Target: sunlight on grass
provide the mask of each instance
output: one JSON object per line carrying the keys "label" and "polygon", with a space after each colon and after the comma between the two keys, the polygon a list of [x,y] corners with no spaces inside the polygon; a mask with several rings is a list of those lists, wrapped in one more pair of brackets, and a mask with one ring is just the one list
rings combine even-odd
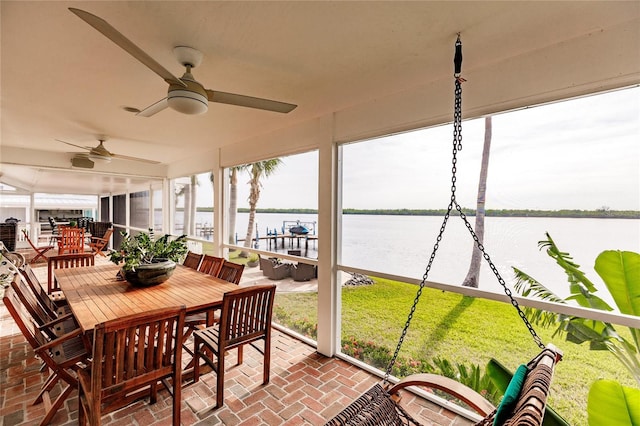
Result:
{"label": "sunlight on grass", "polygon": [[[443,357],[454,363],[474,363],[484,367],[491,358],[495,358],[512,371],[520,364],[527,362],[540,351],[515,310],[510,304],[462,296],[458,294],[425,288],[400,353],[403,358],[432,362],[433,357]],[[394,351],[416,294],[417,286],[375,278],[376,285],[342,289],[342,340],[356,339],[363,342],[371,342]],[[558,364],[549,400],[550,405],[573,425],[586,425],[586,404],[588,391],[592,383],[599,378],[613,379],[629,386],[635,386],[633,380],[608,351],[589,351],[588,347],[565,342],[563,338],[551,338],[552,330],[536,329],[543,342],[556,344],[564,353],[564,360]],[[297,321],[297,325],[308,322],[307,329],[313,329],[317,323],[317,295],[313,293],[298,294],[280,294],[276,296],[275,321],[287,326],[289,321]]]}

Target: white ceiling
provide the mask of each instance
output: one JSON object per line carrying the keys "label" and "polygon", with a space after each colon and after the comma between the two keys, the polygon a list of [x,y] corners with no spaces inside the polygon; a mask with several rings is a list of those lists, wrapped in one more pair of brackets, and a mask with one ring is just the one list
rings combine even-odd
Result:
{"label": "white ceiling", "polygon": [[[172,164],[216,156],[219,148],[242,144],[268,134],[358,106],[371,104],[451,77],[454,35],[461,31],[465,48],[464,68],[479,75],[507,64],[515,69],[539,68],[536,85],[530,84],[531,76],[522,78],[523,93],[507,88],[501,102],[493,101],[490,84],[474,95],[479,112],[497,111],[508,105],[526,105],[527,100],[548,101],[567,93],[577,94],[640,83],[640,54],[638,48],[640,21],[640,2],[433,2],[419,1],[355,2],[303,1],[299,2],[137,1],[63,2],[1,1],[0,6],[1,22],[1,78],[0,181],[32,191],[98,193],[115,192],[155,177],[165,176]],[[142,109],[166,96],[167,84],[157,75],[69,11],[68,6],[82,9],[103,18],[178,78],[184,72],[171,53],[174,46],[187,45],[203,51],[204,61],[192,73],[206,88],[278,100],[299,105],[292,113],[283,114],[213,103],[205,115],[191,117],[169,109],[144,119],[122,109],[127,106]],[[55,140],[93,147],[102,136],[107,138],[106,147],[114,153],[151,159],[163,163],[157,166],[121,160],[95,167],[106,174],[69,173],[71,156],[78,150]],[[580,57],[593,62],[553,68],[553,56],[545,52],[560,48],[585,49]],[[581,76],[592,66],[603,70],[587,83],[571,81],[572,75]],[[614,44],[599,44],[602,32],[625,35]],[[618,60],[598,60],[612,49],[623,49]],[[565,76],[564,87],[557,86],[555,73]]]}

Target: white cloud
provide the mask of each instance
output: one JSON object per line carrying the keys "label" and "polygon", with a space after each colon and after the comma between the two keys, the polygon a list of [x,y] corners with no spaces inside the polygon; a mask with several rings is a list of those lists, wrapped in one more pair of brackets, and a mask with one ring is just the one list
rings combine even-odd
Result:
{"label": "white cloud", "polygon": [[[494,116],[486,208],[543,209],[594,209],[605,206],[618,210],[640,210],[640,88],[634,88]],[[451,178],[452,126],[448,125],[344,146],[344,166],[343,205],[347,208],[446,208],[450,197]],[[273,175],[264,181],[259,207],[317,208],[318,157],[317,151],[284,158],[284,165]],[[484,119],[463,122],[463,149],[458,155],[457,190],[458,202],[465,207],[475,207],[484,132]],[[239,178],[239,206],[246,206],[248,177]]]}

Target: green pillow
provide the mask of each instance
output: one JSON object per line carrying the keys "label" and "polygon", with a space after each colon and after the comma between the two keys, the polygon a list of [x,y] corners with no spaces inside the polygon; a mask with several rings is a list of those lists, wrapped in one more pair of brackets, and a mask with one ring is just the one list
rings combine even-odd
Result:
{"label": "green pillow", "polygon": [[502,400],[496,411],[493,424],[495,426],[500,426],[508,419],[514,408],[523,385],[528,371],[526,365],[523,364],[518,367],[511,380],[506,390]]}

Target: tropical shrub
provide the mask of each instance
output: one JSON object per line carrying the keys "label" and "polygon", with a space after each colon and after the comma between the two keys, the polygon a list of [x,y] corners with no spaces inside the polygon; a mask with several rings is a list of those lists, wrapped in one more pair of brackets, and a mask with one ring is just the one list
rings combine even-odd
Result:
{"label": "tropical shrub", "polygon": [[[578,344],[588,342],[591,350],[607,350],[614,355],[627,370],[640,386],[640,329],[628,327],[631,341],[620,335],[611,323],[538,310],[533,308],[526,308],[525,312],[531,321],[548,327],[556,326],[555,334],[565,334],[567,341]],[[532,295],[542,299],[560,303],[566,303],[573,301],[584,307],[609,311],[613,310],[606,302],[594,294],[598,290],[573,261],[569,254],[560,250],[547,232],[547,239],[539,242],[540,249],[546,248],[547,253],[567,274],[571,296],[562,299],[532,277],[514,267],[517,282],[514,288],[524,296]],[[596,259],[594,268],[606,286],[620,312],[624,314],[640,316],[640,254],[628,251],[607,250],[601,253]],[[589,426],[631,426],[640,425],[640,389],[626,387],[615,381],[609,380],[599,380],[591,385],[587,405]]]}
{"label": "tropical shrub", "polygon": [[[640,329],[630,328],[631,341],[620,335],[613,324],[530,308],[526,308],[525,313],[533,323],[540,324],[546,327],[556,326],[554,335],[566,335],[566,341],[578,344],[588,342],[591,350],[608,350],[620,361],[640,386]],[[539,247],[547,252],[566,273],[569,285],[570,296],[561,298],[528,274],[514,267],[516,282],[514,288],[524,296],[532,296],[549,301],[566,304],[572,301],[583,307],[609,311],[614,309],[595,294],[598,290],[579,268],[568,253],[561,251],[547,232],[547,239],[539,242]],[[640,316],[640,254],[632,252],[608,250],[603,252],[597,257],[594,268],[603,281],[621,313]]]}
{"label": "tropical shrub", "polygon": [[143,233],[132,236],[122,230],[121,234],[123,238],[119,251],[110,252],[110,259],[113,263],[118,264],[123,261],[124,262],[123,269],[126,271],[134,271],[137,266],[141,264],[149,264],[160,259],[165,260],[171,260],[175,262],[180,262],[186,254],[188,249],[186,240],[187,236],[183,235],[175,239],[170,239],[170,235],[164,235],[156,240],[153,235],[153,230],[149,228],[149,234]]}

